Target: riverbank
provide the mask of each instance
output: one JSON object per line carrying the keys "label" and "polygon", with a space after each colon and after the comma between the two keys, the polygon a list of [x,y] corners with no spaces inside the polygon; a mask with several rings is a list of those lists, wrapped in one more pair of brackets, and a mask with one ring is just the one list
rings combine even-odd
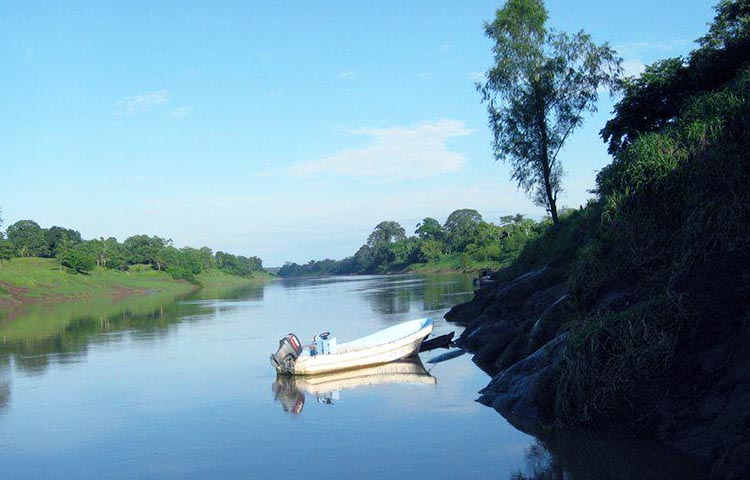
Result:
{"label": "riverbank", "polygon": [[[672,90],[690,99],[673,106],[677,114],[660,129],[634,138],[614,150],[614,160],[597,174],[597,198],[527,244],[515,265],[494,275],[495,283],[477,292],[473,301],[453,308],[445,318],[467,326],[457,343],[475,354],[474,360],[494,377],[479,400],[508,416],[549,429],[589,428],[620,431],[658,441],[699,459],[707,468],[706,479],[750,479],[750,189],[750,65],[746,62],[725,85],[716,86],[714,73],[727,74],[727,64],[706,62],[702,55],[721,55],[704,50],[670,80]],[[626,108],[648,108],[654,101],[643,102],[641,96],[663,89],[663,78],[653,87],[646,81],[615,107],[621,113],[607,126],[611,127],[654,112],[629,112]],[[748,52],[749,38],[741,51]]]}
{"label": "riverbank", "polygon": [[422,273],[426,274],[441,273],[473,273],[485,270],[494,271],[508,265],[495,261],[470,261],[462,264],[460,256],[453,256],[444,258],[438,261],[434,261],[426,263],[417,263],[409,265],[401,271],[392,273]]}
{"label": "riverbank", "polygon": [[196,275],[196,283],[173,279],[170,275],[162,271],[156,271],[147,266],[134,266],[124,272],[101,268],[97,268],[88,274],[73,274],[61,268],[55,259],[39,258],[15,258],[10,261],[4,262],[0,271],[0,309],[34,303],[49,303],[97,298],[106,298],[115,299],[147,292],[158,292],[172,294],[186,293],[201,288],[232,287],[265,281],[275,277],[266,273],[257,273],[252,277],[242,277],[228,274],[217,269],[211,269]]}

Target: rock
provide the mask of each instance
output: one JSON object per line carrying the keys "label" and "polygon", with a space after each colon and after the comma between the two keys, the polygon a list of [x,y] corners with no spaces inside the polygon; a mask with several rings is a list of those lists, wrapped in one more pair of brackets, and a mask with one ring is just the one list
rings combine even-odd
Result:
{"label": "rock", "polygon": [[524,419],[528,421],[543,421],[540,409],[544,400],[539,398],[539,387],[544,376],[550,374],[558,363],[565,349],[565,343],[568,337],[568,333],[563,333],[517,363],[495,375],[489,385],[480,391],[481,396],[479,401],[498,410],[502,414]]}

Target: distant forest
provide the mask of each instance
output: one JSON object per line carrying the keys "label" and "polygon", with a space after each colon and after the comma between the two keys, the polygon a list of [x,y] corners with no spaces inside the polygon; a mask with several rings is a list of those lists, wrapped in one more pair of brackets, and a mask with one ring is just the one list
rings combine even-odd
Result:
{"label": "distant forest", "polygon": [[429,216],[417,224],[413,235],[407,236],[405,229],[396,221],[384,221],[378,224],[355,254],[342,260],[313,260],[303,265],[287,262],[277,273],[283,277],[364,274],[376,274],[403,271],[410,267],[422,265],[433,265],[436,269],[455,270],[466,270],[489,264],[496,268],[509,264],[517,258],[526,243],[542,234],[552,222],[547,218],[538,223],[519,214],[501,217],[499,224],[487,222],[475,209],[459,209],[450,214],[444,224]]}
{"label": "distant forest", "polygon": [[0,264],[15,257],[40,257],[57,259],[60,267],[76,273],[86,273],[97,267],[126,271],[133,265],[147,265],[154,269],[167,272],[174,278],[194,281],[195,275],[213,268],[217,268],[227,273],[240,276],[249,276],[263,270],[262,260],[256,256],[250,257],[235,255],[219,251],[215,253],[208,247],[196,248],[189,247],[177,248],[172,245],[172,240],[156,236],[136,235],[127,238],[121,243],[114,237],[84,240],[78,231],[68,228],[57,226],[42,228],[34,220],[21,220],[9,226],[4,234],[0,231]]}

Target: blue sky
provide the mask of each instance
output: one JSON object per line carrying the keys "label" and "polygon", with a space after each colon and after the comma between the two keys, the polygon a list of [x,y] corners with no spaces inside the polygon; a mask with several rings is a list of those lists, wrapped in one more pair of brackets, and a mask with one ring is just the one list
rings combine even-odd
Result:
{"label": "blue sky", "polygon": [[[45,227],[60,225],[79,229],[85,238],[146,233],[174,239],[176,246],[204,246],[246,255],[260,255],[266,266],[351,255],[380,220],[397,220],[411,233],[416,223],[428,215],[443,221],[456,208],[475,208],[490,222],[502,215],[519,212],[536,217],[543,215],[510,181],[507,166],[492,160],[486,114],[472,83],[491,63],[490,43],[483,35],[483,22],[492,18],[501,1],[440,1],[378,2],[349,0],[320,2],[105,2],[0,2],[0,87],[4,93],[0,108],[1,207],[6,226],[20,219],[32,218]],[[653,60],[688,53],[713,16],[712,2],[691,0],[655,2],[642,0],[597,2],[547,1],[551,27],[567,31],[586,30],[599,42],[608,41],[623,56],[628,73],[636,73]],[[577,206],[585,202],[597,171],[610,161],[597,133],[608,117],[613,101],[603,97],[599,110],[574,135],[561,157],[567,172],[563,205]]]}

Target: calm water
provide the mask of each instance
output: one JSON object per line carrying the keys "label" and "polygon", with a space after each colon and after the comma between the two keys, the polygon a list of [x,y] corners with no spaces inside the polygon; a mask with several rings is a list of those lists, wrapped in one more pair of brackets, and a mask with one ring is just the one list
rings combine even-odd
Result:
{"label": "calm water", "polygon": [[[305,342],[318,332],[331,329],[341,342],[419,316],[431,316],[436,322],[435,335],[459,329],[441,320],[448,307],[471,298],[471,278],[456,276],[405,276],[286,280],[230,291],[203,291],[181,298],[146,295],[113,304],[95,302],[0,313],[0,478],[270,478],[288,474],[296,478],[467,478],[602,478],[603,472],[584,473],[593,466],[584,459],[603,442],[587,439],[540,441],[513,428],[500,414],[473,401],[489,378],[472,364],[467,354],[435,365],[426,362],[445,350],[422,353],[423,363],[406,364],[402,370],[354,376],[324,378],[315,383],[277,380],[268,359],[282,335],[295,331]],[[662,478],[663,457],[636,468],[648,478]],[[598,454],[632,469],[638,462],[614,452],[610,445]],[[572,465],[563,451],[583,444],[573,456],[582,465]]]}

